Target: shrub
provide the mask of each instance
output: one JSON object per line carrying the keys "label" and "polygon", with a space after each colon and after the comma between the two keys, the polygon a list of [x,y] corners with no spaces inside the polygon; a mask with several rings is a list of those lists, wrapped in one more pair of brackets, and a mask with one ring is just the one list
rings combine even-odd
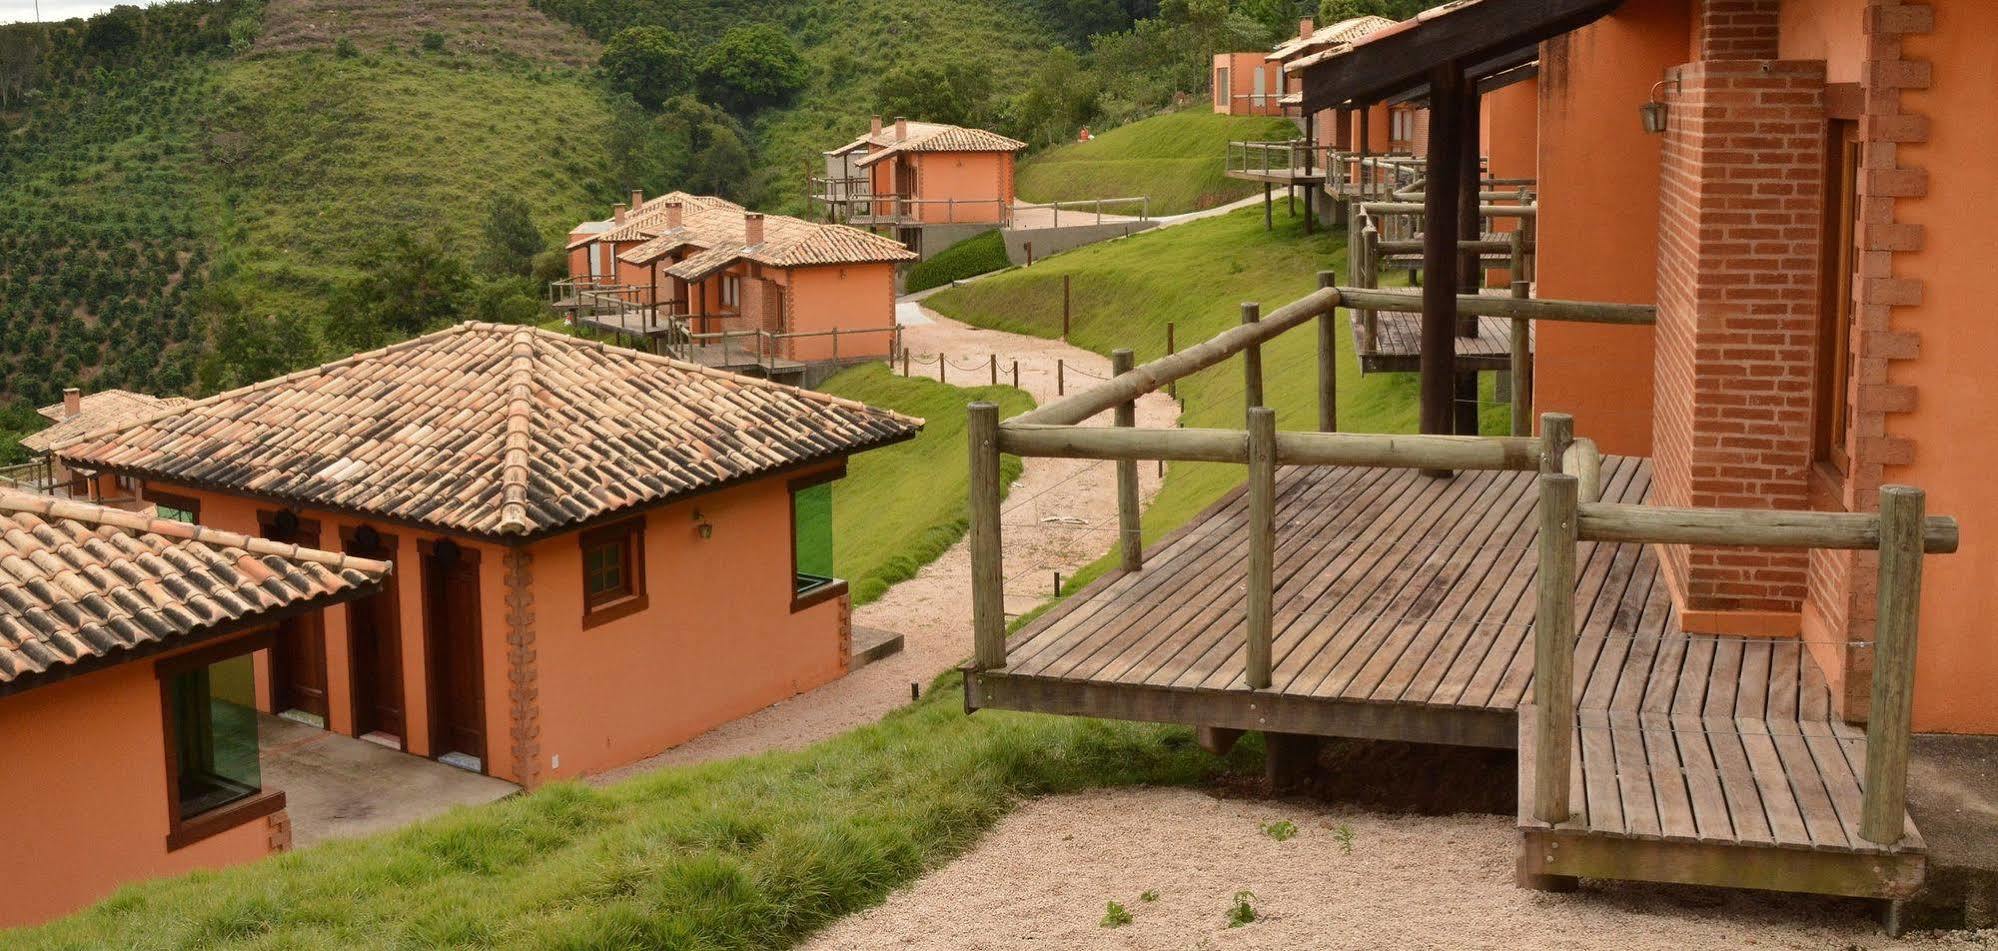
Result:
{"label": "shrub", "polygon": [[705,97],[739,115],[786,102],[806,84],[810,74],[801,54],[784,32],[770,24],[732,28],[709,48],[697,72],[696,83]]}
{"label": "shrub", "polygon": [[436,31],[426,31],[422,36],[420,42],[421,48],[427,52],[442,52],[446,45],[446,38],[443,33]]}
{"label": "shrub", "polygon": [[656,108],[667,99],[684,90],[689,84],[688,54],[684,46],[672,31],[656,26],[633,26],[618,32],[605,46],[599,65],[606,79],[614,88],[628,94],[647,109]]}
{"label": "shrub", "polygon": [[335,57],[339,59],[353,59],[359,56],[359,49],[350,37],[341,37],[335,42],[334,51]]}
{"label": "shrub", "polygon": [[905,292],[911,293],[945,285],[955,281],[1009,267],[1002,232],[994,230],[960,241],[927,260],[917,264],[909,271],[905,284]]}

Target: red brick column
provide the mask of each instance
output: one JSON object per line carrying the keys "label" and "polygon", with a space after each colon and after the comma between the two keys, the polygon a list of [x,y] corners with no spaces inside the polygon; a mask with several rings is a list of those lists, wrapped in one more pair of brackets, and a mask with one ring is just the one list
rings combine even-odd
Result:
{"label": "red brick column", "polygon": [[[1811,405],[1823,188],[1824,70],[1820,62],[1716,59],[1679,68],[1662,152],[1653,498],[1662,505],[1804,509],[1811,452]],[[1796,552],[1673,546],[1663,554],[1689,630],[1770,634],[1794,634],[1806,587],[1806,555]],[[1702,22],[1722,16],[1759,18],[1762,6],[1771,7],[1768,46],[1774,49],[1773,3],[1709,1]],[[1746,48],[1746,31],[1706,30],[1700,45]]]}
{"label": "red brick column", "polygon": [[[1861,143],[1857,269],[1854,285],[1853,371],[1847,396],[1852,424],[1846,447],[1850,470],[1835,505],[1849,511],[1874,511],[1887,467],[1911,462],[1915,448],[1909,440],[1892,434],[1893,415],[1913,410],[1917,398],[1914,386],[1889,382],[1890,365],[1919,355],[1921,334],[1895,323],[1896,313],[1923,303],[1923,282],[1895,275],[1895,255],[1921,250],[1926,237],[1922,226],[1897,221],[1898,199],[1922,197],[1928,189],[1927,170],[1904,160],[1900,146],[1926,144],[1930,134],[1928,118],[1903,106],[1902,91],[1930,86],[1930,64],[1904,56],[1902,38],[1934,30],[1931,6],[1894,0],[1870,0],[1857,27],[1864,32],[1865,50],[1860,83],[1864,106],[1858,129]],[[1867,716],[1873,660],[1877,557],[1871,553],[1812,552],[1803,634],[1828,678],[1842,716],[1861,722]]]}
{"label": "red brick column", "polygon": [[1698,60],[1775,60],[1778,56],[1778,34],[1779,0],[1704,0],[1700,7],[1695,27],[1695,52]]}

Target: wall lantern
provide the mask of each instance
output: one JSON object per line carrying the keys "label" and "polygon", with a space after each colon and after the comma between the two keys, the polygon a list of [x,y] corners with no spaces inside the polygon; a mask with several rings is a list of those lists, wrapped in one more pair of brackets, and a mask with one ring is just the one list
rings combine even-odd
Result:
{"label": "wall lantern", "polygon": [[1650,95],[1650,101],[1640,106],[1640,116],[1644,132],[1648,134],[1661,134],[1666,131],[1668,123],[1668,104],[1659,98],[1659,88],[1670,84],[1676,91],[1678,87],[1678,79],[1666,79],[1653,85]]}
{"label": "wall lantern", "polygon": [[696,523],[696,530],[699,537],[704,540],[712,537],[713,527],[711,523],[706,520],[700,510],[696,509],[692,513],[692,518]]}

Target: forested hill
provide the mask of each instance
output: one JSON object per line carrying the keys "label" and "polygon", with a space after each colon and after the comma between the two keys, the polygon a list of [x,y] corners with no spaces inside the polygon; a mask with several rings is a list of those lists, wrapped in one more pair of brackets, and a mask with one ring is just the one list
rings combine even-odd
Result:
{"label": "forested hill", "polygon": [[201,395],[412,335],[456,319],[538,320],[540,280],[560,268],[559,236],[633,187],[720,193],[775,212],[799,207],[807,165],[821,150],[855,135],[872,111],[984,126],[1039,144],[1067,141],[1083,123],[1104,129],[1167,109],[1179,93],[1201,94],[1211,50],[1264,46],[1293,28],[1301,0],[183,0],[59,23],[0,26],[0,432],[30,428],[32,406],[55,401],[64,385]]}

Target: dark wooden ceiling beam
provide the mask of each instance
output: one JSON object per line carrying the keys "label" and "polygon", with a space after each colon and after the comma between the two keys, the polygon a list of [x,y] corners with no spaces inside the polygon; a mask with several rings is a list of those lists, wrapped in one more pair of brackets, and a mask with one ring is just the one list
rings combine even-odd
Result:
{"label": "dark wooden ceiling beam", "polygon": [[1303,74],[1303,107],[1309,113],[1349,103],[1373,103],[1429,83],[1429,70],[1442,63],[1471,64],[1474,77],[1479,64],[1537,47],[1540,42],[1584,26],[1619,7],[1621,0],[1484,0],[1426,21],[1405,24],[1307,68]]}

